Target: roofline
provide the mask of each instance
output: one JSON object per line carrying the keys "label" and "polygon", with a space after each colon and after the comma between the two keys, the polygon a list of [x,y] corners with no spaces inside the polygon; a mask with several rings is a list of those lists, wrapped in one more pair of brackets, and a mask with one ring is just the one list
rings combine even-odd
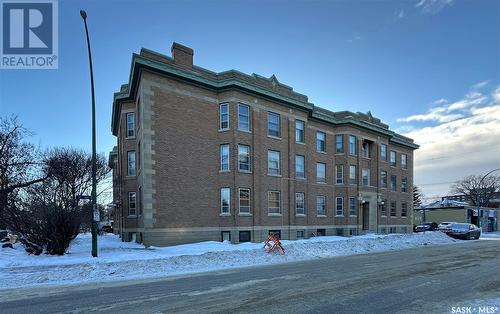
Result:
{"label": "roofline", "polygon": [[[310,118],[333,125],[348,125],[363,129],[383,135],[388,136],[391,143],[412,149],[418,149],[419,145],[415,144],[411,139],[403,136],[376,124],[353,118],[337,118],[333,115],[317,111],[320,110],[326,110],[306,101],[301,101],[248,82],[236,77],[220,80],[204,77],[195,73],[133,53],[127,91],[114,92],[111,128],[112,134],[116,136],[118,130],[119,106],[126,101],[134,101],[138,86],[140,75],[144,70],[192,83],[211,90],[220,91],[235,88],[249,93],[258,95],[284,104],[297,109],[307,112]],[[227,73],[232,71],[249,77],[253,77],[235,70],[231,70],[220,73]],[[142,48],[148,52],[163,56],[153,51]],[[306,96],[292,91],[297,96]],[[199,67],[195,67],[198,69],[205,70]]]}

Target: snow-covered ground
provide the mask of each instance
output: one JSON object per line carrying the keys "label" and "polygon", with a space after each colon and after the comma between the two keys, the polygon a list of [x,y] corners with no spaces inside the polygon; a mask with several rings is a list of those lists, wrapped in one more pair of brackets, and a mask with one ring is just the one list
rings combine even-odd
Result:
{"label": "snow-covered ground", "polygon": [[402,249],[426,245],[445,244],[460,242],[438,232],[428,232],[416,234],[393,234],[387,235],[371,234],[353,237],[340,237],[332,236],[293,241],[283,241],[287,254],[266,253],[261,243],[252,243],[232,244],[225,242],[205,242],[167,247],[145,247],[136,243],[121,242],[117,236],[109,234],[99,237],[99,258],[91,258],[91,234],[81,234],[76,238],[65,256],[28,256],[21,245],[17,244],[14,249],[0,249],[0,289],[46,285],[59,285],[158,277],[250,266],[270,264],[337,256]]}

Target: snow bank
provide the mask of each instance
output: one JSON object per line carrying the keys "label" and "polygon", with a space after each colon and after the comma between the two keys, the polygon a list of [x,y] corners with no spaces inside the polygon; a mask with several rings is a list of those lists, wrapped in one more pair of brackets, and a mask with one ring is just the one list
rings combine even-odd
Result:
{"label": "snow bank", "polygon": [[99,258],[90,257],[91,245],[91,234],[81,234],[73,242],[66,256],[28,256],[19,244],[13,249],[0,249],[0,288],[8,288],[47,285],[76,284],[82,283],[159,277],[216,270],[240,267],[280,263],[321,258],[401,249],[431,244],[443,244],[459,242],[439,232],[428,232],[416,234],[395,234],[385,235],[371,234],[353,237],[320,237],[304,240],[290,241],[286,240],[282,241],[286,250],[286,254],[267,254],[260,243],[251,243],[233,244],[213,241],[159,248],[155,247],[146,248],[138,243],[123,242],[115,235],[99,236]]}

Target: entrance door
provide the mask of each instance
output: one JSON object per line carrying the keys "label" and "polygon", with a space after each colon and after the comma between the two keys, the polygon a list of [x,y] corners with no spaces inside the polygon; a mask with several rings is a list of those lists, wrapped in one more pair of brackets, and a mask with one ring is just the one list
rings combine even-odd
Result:
{"label": "entrance door", "polygon": [[362,226],[362,230],[369,230],[369,204],[370,203],[366,202],[362,204],[362,221],[363,225]]}

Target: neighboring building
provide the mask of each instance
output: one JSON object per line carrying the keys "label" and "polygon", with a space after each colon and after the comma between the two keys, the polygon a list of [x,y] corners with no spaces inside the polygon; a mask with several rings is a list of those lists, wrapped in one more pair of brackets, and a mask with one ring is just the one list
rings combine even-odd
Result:
{"label": "neighboring building", "polygon": [[[477,207],[469,205],[464,202],[456,201],[445,199],[445,200],[436,202],[429,205],[424,206],[420,209],[416,209],[414,214],[415,224],[419,224],[423,222],[434,222],[438,223],[445,222],[463,222],[472,223],[478,226],[478,211]],[[479,220],[483,231],[487,232],[498,231],[500,227],[499,219],[500,215],[500,209],[496,208],[481,207],[479,211]]]}
{"label": "neighboring building", "polygon": [[[500,208],[500,191],[495,192],[491,189],[485,190],[486,189],[481,189],[481,191],[491,191],[492,192],[487,192],[489,198],[488,205],[490,207],[496,208]],[[447,200],[455,201],[464,202],[468,203],[469,205],[473,205],[474,202],[469,198],[471,197],[464,194],[456,194],[458,195],[453,195],[445,196],[441,198],[442,201]],[[484,195],[485,193],[486,192],[481,192],[480,195]]]}
{"label": "neighboring building", "polygon": [[111,155],[115,184],[115,228],[124,240],[134,240],[150,245],[168,245],[210,240],[230,240],[234,242],[263,241],[270,232],[276,232],[284,239],[306,238],[316,235],[351,235],[366,232],[412,232],[413,151],[419,147],[410,139],[395,133],[369,113],[333,112],[313,106],[307,98],[281,83],[273,76],[267,78],[254,74],[250,76],[234,70],[217,73],[193,65],[193,49],[174,43],[170,57],[145,49],[133,55],[129,81],[113,98],[112,132],[117,138],[117,150]]}

